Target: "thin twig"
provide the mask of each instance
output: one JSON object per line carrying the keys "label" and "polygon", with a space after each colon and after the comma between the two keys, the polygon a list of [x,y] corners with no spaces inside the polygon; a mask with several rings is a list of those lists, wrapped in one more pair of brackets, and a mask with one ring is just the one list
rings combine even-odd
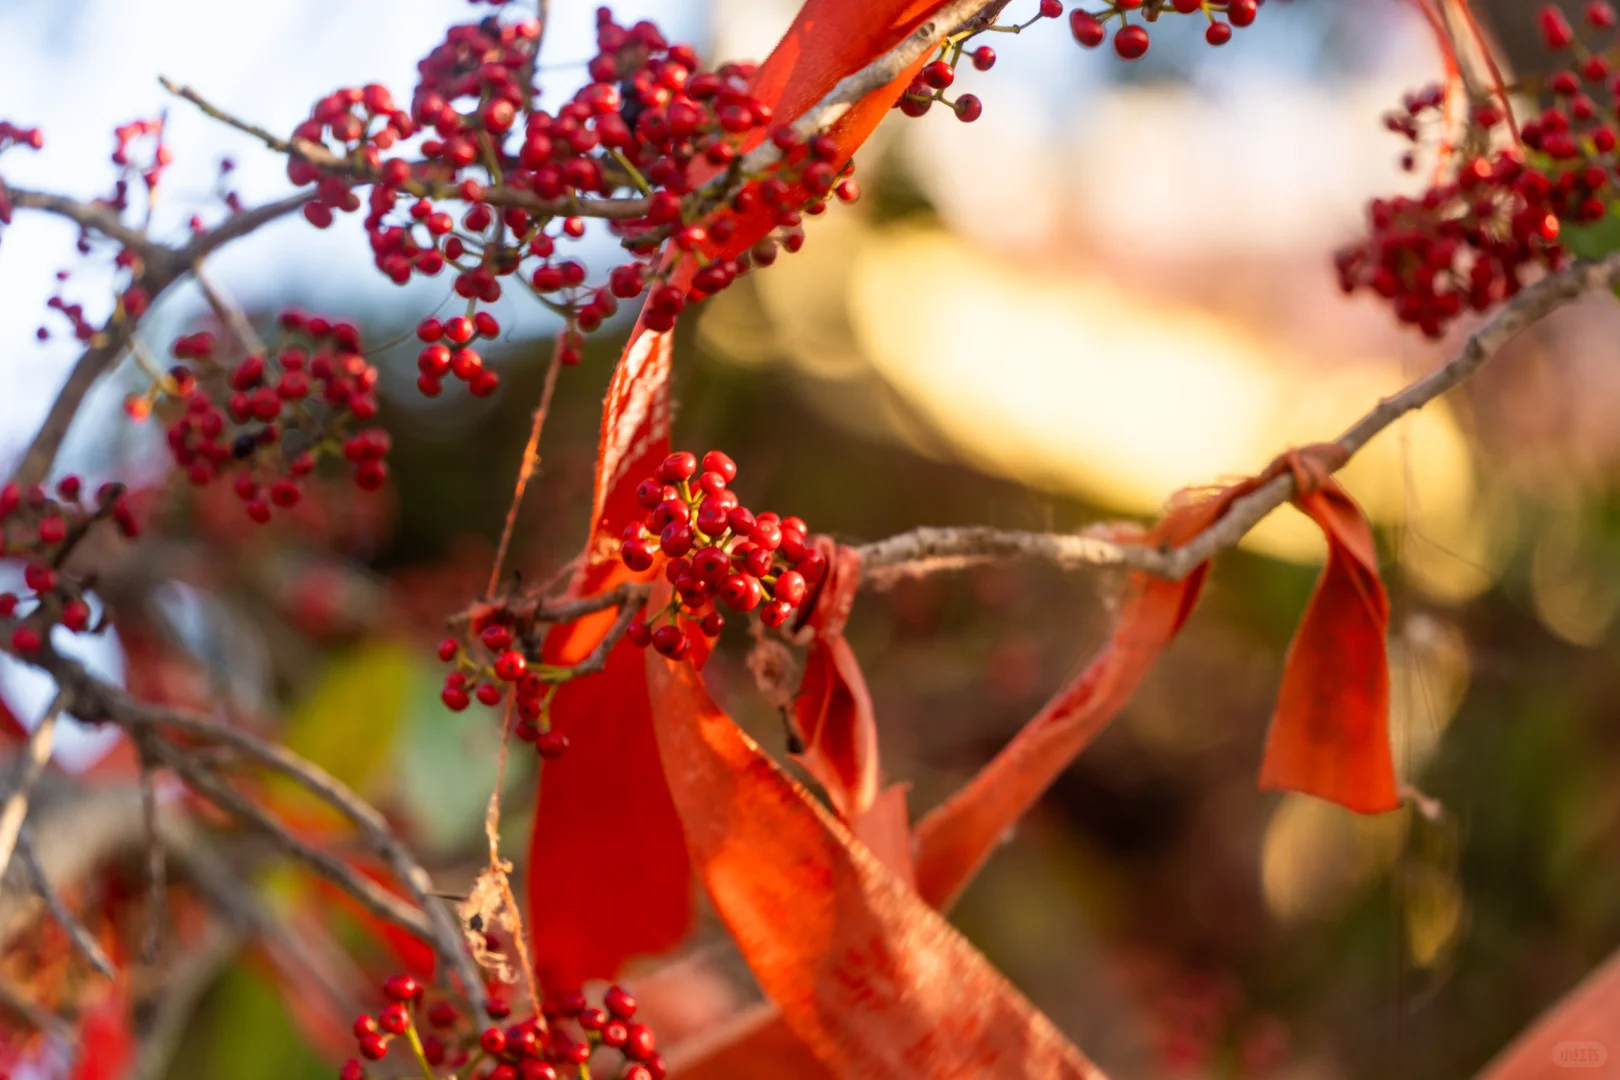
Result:
{"label": "thin twig", "polygon": [[[959,27],[976,19],[988,8],[1005,5],[1005,0],[955,0],[937,11],[896,46],[861,69],[842,79],[820,100],[794,122],[793,129],[805,140],[828,130],[855,104],[873,92],[893,82],[913,64],[934,49]],[[759,174],[781,159],[782,153],[773,140],[767,140],[743,157],[740,171],[744,174]]]}
{"label": "thin twig", "polygon": [[6,186],[0,180],[0,188],[18,208],[39,210],[70,219],[85,229],[99,233],[117,242],[144,258],[164,249],[140,231],[125,225],[113,208],[99,201],[86,202],[51,193],[26,190]]}
{"label": "thin twig", "polygon": [[[1126,567],[1178,581],[1214,555],[1234,546],[1266,516],[1294,495],[1293,474],[1285,472],[1234,502],[1215,524],[1184,545],[1166,550],[1140,544],[1120,543],[1097,536],[1017,532],[984,527],[926,527],[861,546],[863,583],[871,585],[919,568],[928,570],[933,560],[946,567],[992,558],[1023,557],[1040,559],[1064,566]],[[1446,363],[1377,405],[1334,440],[1351,457],[1402,416],[1420,409],[1465,381],[1523,330],[1580,297],[1620,282],[1620,253],[1596,262],[1582,262],[1546,277],[1522,291],[1470,336],[1459,353]]]}
{"label": "thin twig", "polygon": [[192,274],[210,306],[235,339],[243,354],[264,356],[265,346],[239,305],[216,285],[205,268],[203,261],[199,261],[192,266]]}
{"label": "thin twig", "polygon": [[[111,318],[76,362],[11,478],[23,489],[42,483],[50,472],[62,444],[89,391],[129,345],[137,321],[120,313]],[[266,205],[238,213],[177,249],[152,244],[144,257],[145,269],[137,282],[146,292],[149,305],[190,268],[215,249],[299,208],[313,196],[312,188]]]}
{"label": "thin twig", "polygon": [[359,830],[369,845],[381,855],[428,919],[427,935],[446,964],[463,982],[479,1022],[488,1023],[477,970],[462,943],[460,931],[444,906],[428,896],[436,889],[430,876],[394,835],[383,815],[330,773],[286,748],[264,740],[240,728],[225,726],[192,711],[149,705],[92,676],[82,665],[47,648],[24,659],[54,676],[60,685],[71,691],[80,716],[110,720],[138,735],[158,730],[233,747],[261,765],[289,777],[339,811]]}
{"label": "thin twig", "polygon": [[55,730],[60,716],[66,705],[67,695],[60,690],[38,725],[31,734],[10,792],[0,813],[0,878],[5,874],[28,812],[30,795],[52,753]]}
{"label": "thin twig", "polygon": [[493,596],[499,584],[501,572],[509,547],[528,482],[539,463],[538,449],[542,430],[550,408],[561,366],[558,356],[561,350],[560,342],[549,363],[540,399],[533,414],[530,430],[523,454],[510,505],[504,523],[493,564],[486,595]]}
{"label": "thin twig", "polygon": [[41,1005],[16,988],[4,982],[0,982],[0,1008],[13,1014],[38,1030],[44,1032],[59,1041],[69,1044],[76,1034],[74,1026],[66,1019]]}
{"label": "thin twig", "polygon": [[242,821],[256,826],[289,856],[311,868],[350,894],[371,914],[396,924],[421,937],[428,937],[430,932],[427,920],[423,913],[380,886],[364,878],[335,856],[307,844],[292,834],[283,824],[217,777],[186,760],[185,755],[155,738],[147,737],[142,740],[145,749],[180,776],[189,786]]}
{"label": "thin twig", "polygon": [[107,979],[116,978],[116,970],[95,938],[73,913],[51,883],[34,848],[31,830],[25,826],[19,833],[17,841],[17,852],[28,872],[35,890],[44,902],[52,917],[68,935],[73,946],[96,971]]}
{"label": "thin twig", "polygon": [[160,949],[163,929],[166,919],[166,895],[167,873],[164,845],[161,841],[158,825],[158,806],[155,788],[153,764],[143,741],[139,748],[140,766],[140,789],[146,852],[147,892],[147,914],[142,949],[142,963],[149,965],[155,963]]}
{"label": "thin twig", "polygon": [[449,617],[447,623],[455,628],[475,619],[485,611],[499,608],[517,618],[548,624],[568,623],[587,615],[635,601],[644,601],[648,591],[644,584],[627,583],[592,596],[558,600],[548,604],[543,597],[552,590],[553,582],[514,598],[482,602]]}
{"label": "thin twig", "polygon": [[641,611],[650,590],[649,586],[639,585],[639,595],[632,593],[633,598],[624,602],[615,621],[607,633],[586,658],[572,666],[570,677],[576,678],[601,671],[605,666],[608,656],[614,647],[625,634],[636,617]]}
{"label": "thin twig", "polygon": [[[303,139],[283,139],[260,127],[237,117],[209,101],[191,87],[179,85],[168,79],[159,79],[166,89],[194,105],[210,117],[253,137],[275,152],[297,157],[324,171],[345,176],[361,183],[375,183],[376,177],[372,172],[336,155],[324,145]],[[649,204],[647,199],[573,198],[543,199],[531,192],[506,185],[496,184],[483,188],[479,200],[491,206],[522,209],[540,216],[568,215],[619,220],[645,218]],[[439,200],[462,200],[466,198],[457,185],[412,178],[399,185],[400,190],[411,195]]]}

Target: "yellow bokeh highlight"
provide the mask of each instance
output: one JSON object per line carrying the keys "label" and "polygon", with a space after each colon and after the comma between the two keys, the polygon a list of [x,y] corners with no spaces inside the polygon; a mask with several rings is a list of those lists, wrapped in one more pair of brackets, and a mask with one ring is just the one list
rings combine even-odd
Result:
{"label": "yellow bokeh highlight", "polygon": [[1271,910],[1284,922],[1329,918],[1353,902],[1362,888],[1391,865],[1400,852],[1407,827],[1407,810],[1368,817],[1358,815],[1328,802],[1300,795],[1287,795],[1279,803],[1266,828],[1261,850],[1261,880],[1263,893]]}
{"label": "yellow bokeh highlight", "polygon": [[[1256,472],[1285,447],[1333,438],[1377,401],[1408,382],[1396,363],[1377,358],[1329,369],[1206,312],[1118,287],[1099,272],[1046,273],[995,259],[938,230],[904,228],[853,241],[848,233],[833,240],[849,258],[847,314],[854,340],[875,370],[949,438],[956,452],[979,468],[1136,514],[1152,515],[1176,489]],[[1443,550],[1483,551],[1473,467],[1464,438],[1444,403],[1438,403],[1378,436],[1345,471],[1343,480],[1375,521],[1394,522],[1413,504],[1421,508],[1423,531]],[[1305,518],[1286,509],[1273,515],[1248,538],[1254,549],[1299,562],[1321,559],[1322,539]],[[831,305],[815,304],[816,324],[782,328],[780,341],[797,357],[805,336],[842,339]],[[774,290],[806,294],[781,281]]]}

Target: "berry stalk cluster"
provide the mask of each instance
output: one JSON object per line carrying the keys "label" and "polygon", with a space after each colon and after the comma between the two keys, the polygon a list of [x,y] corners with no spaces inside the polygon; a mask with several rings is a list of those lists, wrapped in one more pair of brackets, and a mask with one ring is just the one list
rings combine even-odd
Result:
{"label": "berry stalk cluster", "polygon": [[290,509],[302,499],[301,482],[314,471],[320,458],[342,456],[352,467],[353,480],[361,490],[376,491],[386,480],[389,437],[381,427],[363,427],[378,416],[377,371],[364,357],[359,332],[352,324],[287,310],[279,318],[280,338],[273,349],[248,355],[226,370],[215,335],[202,331],[177,338],[170,351],[182,363],[154,375],[148,390],[125,399],[126,412],[140,420],[157,408],[167,414],[167,443],[175,462],[196,486],[206,485],[228,472],[234,474],[233,487],[251,521],[267,523],[274,508]]}
{"label": "berry stalk cluster", "polygon": [[538,1015],[512,1020],[509,1006],[497,999],[486,1003],[489,1016],[511,1023],[478,1029],[448,1000],[427,1005],[424,985],[409,975],[395,975],[383,984],[389,1003],[375,1015],[361,1014],[352,1025],[359,1055],[346,1061],[339,1073],[341,1080],[365,1080],[374,1075],[398,1075],[368,1072],[368,1063],[384,1063],[395,1052],[413,1059],[427,1080],[458,1080],[475,1076],[482,1080],[560,1080],[605,1075],[624,1080],[662,1080],[667,1071],[651,1028],[635,1020],[637,1001],[627,990],[613,985],[603,994],[600,1006],[592,1006],[578,993],[546,1004]]}
{"label": "berry stalk cluster", "polygon": [[691,643],[679,620],[687,620],[707,637],[717,637],[725,621],[716,600],[739,614],[757,611],[765,626],[776,628],[785,624],[827,572],[826,559],[809,545],[807,527],[799,517],[781,518],[773,512],[753,513],[729,487],[738,473],[732,458],[712,449],[700,459],[686,450],[668,455],[654,476],[640,483],[636,495],[647,516],[626,529],[620,548],[621,559],[633,572],[647,572],[664,558],[664,575],[673,586],[672,596],[661,612],[632,622],[626,635],[635,645],[649,645],[672,660],[687,656]]}

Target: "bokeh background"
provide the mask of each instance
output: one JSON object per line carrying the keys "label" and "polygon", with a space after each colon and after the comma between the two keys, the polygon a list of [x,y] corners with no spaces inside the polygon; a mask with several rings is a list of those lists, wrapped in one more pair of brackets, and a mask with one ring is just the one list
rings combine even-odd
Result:
{"label": "bokeh background", "polygon": [[[1393,731],[1402,776],[1428,797],[1427,811],[1363,819],[1307,799],[1257,793],[1254,781],[1282,658],[1323,554],[1309,523],[1285,507],[1221,562],[1199,613],[1119,721],[1067,773],[996,857],[953,916],[971,940],[1091,1055],[1120,1077],[1430,1078],[1467,1076],[1620,943],[1620,774],[1614,620],[1620,609],[1620,381],[1612,300],[1582,303],[1522,338],[1467,388],[1376,439],[1344,476],[1379,528],[1392,595]],[[745,497],[853,542],[935,523],[1063,530],[1114,518],[1150,518],[1176,488],[1257,470],[1286,445],[1328,438],[1454,347],[1404,335],[1376,302],[1338,294],[1328,256],[1356,233],[1369,197],[1412,187],[1379,114],[1440,71],[1430,29],[1398,0],[1272,2],[1220,51],[1171,18],[1138,65],[1078,49],[1061,23],[994,38],[999,64],[957,80],[987,103],[979,123],[894,117],[857,159],[863,199],[812,221],[806,248],[707,304],[677,332],[677,445],[732,453]],[[395,288],[373,270],[356,219],[320,233],[294,217],[218,254],[212,274],[262,325],[286,305],[359,321],[381,366],[395,480],[380,498],[336,497],[318,523],[249,530],[236,511],[178,491],[154,497],[166,522],[124,581],[169,628],[162,656],[109,639],[90,658],[114,677],[203,682],[245,711],[287,717],[281,733],[383,802],[447,877],[475,866],[497,735],[487,714],[445,712],[430,651],[444,617],[482,589],[556,326],[522,294],[502,298],[501,393],[426,402],[414,392],[414,321],[451,305],[447,282]],[[256,6],[179,0],[0,3],[0,116],[46,129],[45,152],[6,156],[7,181],[91,197],[107,188],[113,125],[166,110],[173,165],[153,221],[174,231],[214,198],[220,156],[249,204],[286,190],[279,159],[162,93],[160,73],[275,131],[289,131],[326,90],[377,80],[408,97],[417,58],[474,9],[456,0],[285,0]],[[887,772],[925,809],[994,753],[1103,638],[1111,580],[1001,564],[897,584],[861,598],[850,631],[876,699]],[[70,227],[22,214],[0,243],[0,459],[20,453],[77,351],[46,310],[56,271],[76,266]],[[208,976],[176,1047],[173,1076],[331,1076],[261,962],[228,953]],[[628,322],[595,335],[583,366],[565,373],[510,564],[534,581],[556,572],[583,538],[601,394]],[[119,403],[141,380],[132,364],[100,389],[71,435],[65,466],[168,490],[159,431],[126,423]],[[793,15],[788,0],[617,4],[718,59],[762,57]],[[754,994],[709,926],[681,1023],[700,1029]],[[582,80],[595,5],[555,0],[542,68],[554,104]],[[710,680],[735,715],[776,749],[782,732],[743,668],[744,635],[728,633]],[[154,349],[213,318],[192,287],[174,289],[141,332]],[[1522,0],[1482,5],[1511,62],[1535,61]],[[0,693],[26,724],[41,713],[51,686],[8,665]],[[521,853],[534,777],[518,759],[507,777],[510,850]],[[89,264],[64,286],[93,319],[105,314],[105,279]],[[108,735],[77,731],[58,760],[82,769],[108,749]],[[584,256],[599,272],[612,264],[610,240],[592,236]],[[266,895],[288,905],[295,886],[271,874]]]}

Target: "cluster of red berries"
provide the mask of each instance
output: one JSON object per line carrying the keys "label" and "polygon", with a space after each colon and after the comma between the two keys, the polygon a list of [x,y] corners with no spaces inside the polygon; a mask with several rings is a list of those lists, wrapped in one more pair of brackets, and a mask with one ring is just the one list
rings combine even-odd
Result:
{"label": "cluster of red berries", "polygon": [[[1518,135],[1524,149],[1490,149],[1508,116],[1496,100],[1476,101],[1452,143],[1452,175],[1417,197],[1373,200],[1369,208],[1370,236],[1335,254],[1339,281],[1346,293],[1365,287],[1392,302],[1398,319],[1435,338],[1465,311],[1487,311],[1518,292],[1531,271],[1558,269],[1569,257],[1562,226],[1602,221],[1616,189],[1620,83],[1612,53],[1616,11],[1606,0],[1593,0],[1585,6],[1585,22],[1592,30],[1609,32],[1608,52],[1579,46],[1578,67],[1555,71],[1542,83],[1549,100],[1543,111],[1522,125]],[[1407,96],[1400,110],[1385,116],[1385,126],[1415,145],[1444,122],[1446,91],[1438,85]],[[1537,15],[1544,44],[1555,53],[1577,47],[1576,33],[1559,8],[1548,6]],[[1407,151],[1401,164],[1413,168],[1415,151]],[[1602,105],[1591,95],[1601,90]]]}
{"label": "cluster of red berries", "polygon": [[354,325],[289,311],[280,315],[281,341],[269,355],[248,354],[226,373],[216,359],[217,343],[212,333],[200,332],[178,338],[171,349],[176,358],[186,362],[173,368],[144,393],[126,399],[126,410],[134,419],[144,418],[158,400],[174,401],[177,414],[167,428],[167,442],[176,463],[197,486],[206,485],[228,470],[235,472],[234,489],[253,522],[269,522],[273,507],[289,508],[301,501],[301,481],[314,471],[320,456],[339,454],[352,466],[355,485],[368,492],[381,488],[387,477],[388,434],[380,428],[349,429],[374,419],[379,409],[374,390],[378,374],[362,355],[360,336]]}
{"label": "cluster of red berries", "polygon": [[[633,1020],[638,1006],[632,994],[615,985],[604,993],[601,1007],[590,1006],[582,994],[547,1003],[539,1015],[477,1030],[455,1006],[443,1001],[427,1006],[422,984],[412,976],[395,975],[383,984],[389,1003],[375,1015],[363,1014],[352,1024],[360,1055],[341,1066],[340,1080],[366,1080],[366,1062],[384,1061],[396,1044],[403,1044],[426,1076],[454,1076],[471,1062],[482,1062],[481,1080],[556,1080],[587,1075],[584,1070],[594,1053],[604,1050],[615,1052],[622,1066],[611,1074],[622,1080],[662,1080],[667,1071],[650,1028]],[[492,1019],[510,1020],[510,1008],[503,1002],[491,999],[485,1007]]]}
{"label": "cluster of red berries", "polygon": [[919,117],[927,113],[936,101],[950,107],[958,120],[967,123],[975,122],[983,113],[983,103],[975,94],[961,94],[953,100],[943,94],[955,81],[956,70],[964,51],[976,70],[988,71],[996,62],[996,53],[990,45],[983,45],[966,51],[960,41],[945,47],[941,56],[925,65],[893,106],[909,117]]}
{"label": "cluster of red berries", "polygon": [[[1118,19],[1119,25],[1113,36],[1114,49],[1122,59],[1137,60],[1147,53],[1152,42],[1146,25],[1130,22],[1129,14],[1135,12],[1146,22],[1154,22],[1161,14],[1172,13],[1187,15],[1202,13],[1209,19],[1204,38],[1212,46],[1224,45],[1231,40],[1234,29],[1249,27],[1255,20],[1261,0],[1106,0],[1106,9],[1095,14],[1077,7],[1070,14],[1070,28],[1077,42],[1088,49],[1100,46],[1108,37],[1108,23]],[[1225,21],[1217,17],[1224,14]]]}
{"label": "cluster of red berries", "polygon": [[561,756],[568,748],[567,737],[549,725],[550,696],[557,682],[568,677],[569,669],[529,663],[529,656],[538,653],[539,635],[532,619],[521,620],[508,608],[496,608],[482,613],[472,621],[472,629],[483,652],[479,656],[455,637],[445,637],[438,647],[440,661],[456,665],[446,676],[440,698],[451,711],[463,711],[475,700],[489,707],[499,706],[510,692],[517,719],[512,730],[523,741],[533,743],[541,756],[550,759]]}
{"label": "cluster of red berries", "polygon": [[725,620],[714,601],[740,613],[759,611],[762,623],[773,628],[783,625],[825,575],[826,559],[809,545],[805,522],[795,517],[783,519],[771,512],[753,514],[729,488],[738,471],[729,456],[710,450],[700,461],[693,453],[683,451],[670,454],[652,477],[638,485],[637,500],[648,512],[644,521],[628,526],[619,550],[624,564],[637,573],[652,569],[660,556],[667,560],[664,573],[675,589],[668,607],[650,618],[636,617],[626,635],[635,645],[648,646],[675,660],[686,656],[691,644],[677,617],[689,619],[708,637],[718,636]]}
{"label": "cluster of red berries", "polygon": [[[383,86],[344,89],[321,99],[294,135],[307,149],[288,163],[293,182],[318,185],[304,212],[317,226],[329,224],[335,211],[359,210],[355,185],[371,184],[366,227],[377,266],[396,283],[452,268],[456,293],[469,301],[468,319],[476,318],[475,305],[500,298],[503,278],[515,276],[564,318],[569,331],[590,332],[617,313],[619,302],[653,289],[646,315],[655,328],[667,328],[687,303],[719,291],[752,266],[773,262],[781,246],[793,252],[803,243],[802,214],[820,212],[830,196],[850,201],[859,194],[831,139],[801,140],[789,127],[770,128],[771,110],[747,89],[753,67],[733,64],[702,73],[691,46],[670,44],[650,21],[622,27],[602,8],[597,19],[598,54],[587,64],[591,81],[553,113],[534,107],[533,58],[540,27],[534,19],[505,23],[493,17],[453,28],[422,62],[409,113],[398,110]],[[556,258],[558,242],[584,236],[584,219],[566,212],[567,206],[629,190],[644,197],[645,214],[609,223],[633,258],[593,285],[580,261]],[[714,257],[738,230],[738,218],[764,207],[776,232],[734,259]],[[756,176],[741,171],[742,147],[768,130],[781,155]],[[422,160],[383,156],[396,142],[420,133]],[[700,260],[686,289],[669,284],[680,257]],[[439,360],[424,360],[425,393],[444,385]],[[492,392],[498,380],[493,375],[466,380],[473,391]],[[458,220],[434,201],[455,200],[468,204]],[[666,240],[674,242],[678,259],[655,266]],[[315,144],[342,165],[333,168],[306,144]],[[724,184],[703,187],[722,173]]]}
{"label": "cluster of red berries", "polygon": [[1366,287],[1392,303],[1398,319],[1432,337],[1441,336],[1448,325],[1466,311],[1485,312],[1518,292],[1530,268],[1558,268],[1568,257],[1559,240],[1558,187],[1545,176],[1527,167],[1514,151],[1501,151],[1493,157],[1475,157],[1466,162],[1453,180],[1431,187],[1419,198],[1373,199],[1368,212],[1369,237],[1336,253],[1335,262],[1341,288],[1347,293]]}
{"label": "cluster of red berries", "polygon": [[417,337],[425,344],[418,358],[418,388],[425,396],[436,397],[442,392],[444,379],[448,375],[467,384],[469,392],[477,398],[493,394],[499,383],[498,374],[484,366],[482,355],[474,348],[478,339],[494,339],[500,334],[500,324],[486,311],[474,311],[468,316],[459,316],[444,321],[431,317],[421,320],[416,329]]}
{"label": "cluster of red berries", "polygon": [[[109,518],[126,538],[138,535],[137,523],[121,484],[103,484],[87,504],[81,478],[69,475],[55,485],[54,496],[39,486],[25,491],[12,482],[0,489],[0,556],[25,559],[24,579],[34,606],[11,628],[8,640],[11,650],[26,655],[40,651],[52,626],[60,624],[75,633],[91,629],[92,610],[85,597],[87,584],[63,572],[62,564],[96,521]],[[10,592],[0,593],[0,620],[15,620],[24,598]]]}
{"label": "cluster of red berries", "polygon": [[[43,145],[43,135],[40,129],[20,126],[7,121],[0,120],[0,152],[14,145],[20,145],[35,150],[41,149]],[[6,191],[4,184],[0,182],[0,224],[11,224],[14,207]]]}
{"label": "cluster of red berries", "polygon": [[[160,117],[148,119],[138,119],[114,128],[116,146],[111,159],[114,164],[125,170],[137,169],[149,192],[156,187],[163,171],[173,160],[172,149],[163,141],[164,119]],[[149,137],[153,142],[149,159],[142,163],[135,162],[132,158],[132,150],[138,141]]]}

